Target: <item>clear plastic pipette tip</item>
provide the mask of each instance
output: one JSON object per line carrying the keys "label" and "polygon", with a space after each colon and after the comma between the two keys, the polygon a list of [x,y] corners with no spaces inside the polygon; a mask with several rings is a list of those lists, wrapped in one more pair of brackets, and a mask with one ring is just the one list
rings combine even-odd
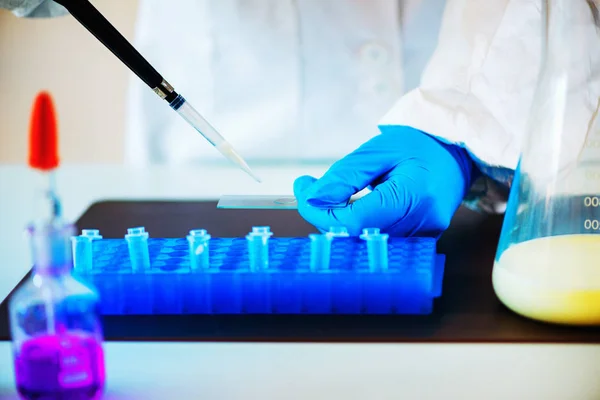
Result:
{"label": "clear plastic pipette tip", "polygon": [[229,142],[223,142],[216,146],[215,146],[218,151],[232,162],[238,166],[243,170],[257,182],[260,183],[262,182],[260,178],[253,172],[249,166],[244,160],[233,148]]}
{"label": "clear plastic pipette tip", "polygon": [[255,174],[244,160],[212,125],[186,101],[183,96],[178,95],[169,105],[198,132],[212,144],[221,154],[243,170],[260,184],[261,179]]}

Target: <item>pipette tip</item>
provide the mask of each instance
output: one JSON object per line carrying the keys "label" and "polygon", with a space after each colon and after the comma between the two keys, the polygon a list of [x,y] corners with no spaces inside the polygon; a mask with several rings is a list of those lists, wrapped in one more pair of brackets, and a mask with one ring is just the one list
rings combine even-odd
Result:
{"label": "pipette tip", "polygon": [[215,147],[222,153],[222,154],[232,162],[243,170],[250,176],[258,183],[261,183],[262,181],[259,176],[255,174],[249,166],[244,160],[233,148],[230,143],[224,142]]}
{"label": "pipette tip", "polygon": [[245,171],[258,183],[262,183],[262,182],[261,178],[254,173],[250,170],[247,170],[249,171]]}
{"label": "pipette tip", "polygon": [[261,183],[262,181],[260,177],[254,173],[247,163],[236,153],[236,164],[237,164],[250,176],[258,183]]}

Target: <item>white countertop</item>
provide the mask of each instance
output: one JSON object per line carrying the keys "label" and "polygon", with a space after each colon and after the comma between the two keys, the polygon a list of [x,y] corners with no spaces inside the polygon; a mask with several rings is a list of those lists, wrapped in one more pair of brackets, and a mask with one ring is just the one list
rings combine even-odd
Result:
{"label": "white countertop", "polygon": [[[108,386],[105,399],[183,399],[223,400],[252,399],[370,400],[399,399],[414,400],[439,399],[493,399],[600,400],[600,346],[595,345],[447,344],[335,344],[121,343],[105,344]],[[237,170],[222,168],[154,168],[139,170],[118,166],[70,166],[62,168],[57,178],[67,217],[74,221],[94,202],[103,199],[217,199],[224,194],[292,194],[293,179],[302,174],[321,175],[326,167],[256,169],[264,182],[258,185]],[[21,233],[29,217],[35,175],[24,167],[2,166],[0,170],[0,300],[4,298],[28,270],[30,265],[27,245]],[[9,342],[0,342],[0,399],[16,399],[10,346]]]}

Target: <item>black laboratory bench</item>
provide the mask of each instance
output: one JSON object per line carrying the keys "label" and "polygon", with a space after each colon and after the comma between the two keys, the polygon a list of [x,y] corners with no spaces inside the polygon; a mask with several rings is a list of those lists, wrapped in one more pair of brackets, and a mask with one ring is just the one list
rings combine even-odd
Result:
{"label": "black laboratory bench", "polygon": [[[454,343],[600,343],[600,328],[586,328],[555,326],[525,319],[511,312],[500,303],[494,293],[491,282],[491,272],[502,221],[502,216],[483,216],[461,207],[456,214],[449,229],[438,242],[438,252],[447,255],[442,296],[435,301],[433,314],[424,316],[382,315],[140,315],[107,316],[102,317],[106,341],[220,341],[271,342],[377,342]],[[305,236],[317,230],[304,221],[295,210],[250,210],[216,209],[216,201],[114,201],[95,202],[76,223],[78,229],[98,228],[104,238],[122,238],[128,227],[144,226],[152,237],[184,237],[190,229],[203,228],[208,230],[213,237],[244,237],[252,226],[268,225],[277,236]],[[0,306],[0,340],[9,340],[7,305],[9,296]]]}

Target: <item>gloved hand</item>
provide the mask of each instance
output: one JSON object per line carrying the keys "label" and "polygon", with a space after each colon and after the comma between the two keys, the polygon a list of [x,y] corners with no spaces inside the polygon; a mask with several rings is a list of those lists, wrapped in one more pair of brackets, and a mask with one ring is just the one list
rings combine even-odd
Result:
{"label": "gloved hand", "polygon": [[[371,139],[356,150],[337,162],[318,180],[309,176],[299,177],[294,183],[294,193],[298,202],[298,211],[302,217],[322,231],[327,231],[332,226],[345,226],[352,236],[360,235],[363,228],[377,228],[393,236],[415,236],[438,237],[447,229],[455,212],[460,205],[470,186],[476,169],[466,151],[458,146],[445,144],[421,131],[408,127],[384,127],[381,134]],[[373,191],[353,203],[339,208],[338,204],[348,202],[349,197],[367,187]]]}

